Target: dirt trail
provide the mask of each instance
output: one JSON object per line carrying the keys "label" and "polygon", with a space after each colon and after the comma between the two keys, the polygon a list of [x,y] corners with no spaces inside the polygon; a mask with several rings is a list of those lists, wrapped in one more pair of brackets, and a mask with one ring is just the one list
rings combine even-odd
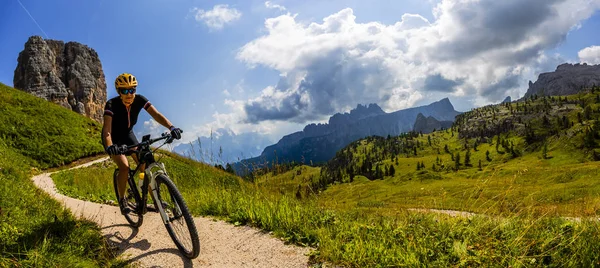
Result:
{"label": "dirt trail", "polygon": [[[127,259],[143,267],[307,267],[310,248],[304,248],[285,244],[280,240],[269,235],[260,230],[246,226],[236,227],[225,222],[202,217],[196,217],[195,221],[199,234],[201,248],[199,257],[193,260],[189,260],[181,255],[168,234],[161,220],[159,214],[151,212],[145,214],[143,225],[137,229],[130,227],[119,211],[119,207],[79,200],[58,194],[49,172],[31,178],[36,186],[42,189],[72,211],[75,216],[86,218],[97,222],[102,229],[102,233],[111,245],[118,247],[118,253]],[[98,162],[104,161],[109,158],[102,158],[73,168],[86,167]]]}

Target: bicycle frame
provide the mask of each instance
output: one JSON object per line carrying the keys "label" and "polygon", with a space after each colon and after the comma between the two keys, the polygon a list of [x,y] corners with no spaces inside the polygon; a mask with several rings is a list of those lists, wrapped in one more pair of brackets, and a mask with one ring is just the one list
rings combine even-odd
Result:
{"label": "bicycle frame", "polygon": [[[158,189],[156,179],[160,174],[168,177],[164,164],[155,160],[152,152],[149,148],[149,144],[145,145],[141,145],[146,148],[141,148],[137,153],[139,163],[135,170],[129,170],[129,178],[135,186],[135,176],[140,170],[143,165],[147,165],[144,171],[144,178],[141,187],[141,196],[135,196],[139,204],[143,204],[137,210],[137,214],[145,214],[147,211],[146,204],[148,196],[148,185],[150,185],[152,189],[152,195],[155,201],[160,200],[158,193]],[[161,204],[156,203],[156,208],[161,215],[164,224],[168,224],[169,218]],[[149,138],[149,135],[143,137],[143,142],[148,142]],[[181,212],[179,206],[176,206],[177,212],[180,216]]]}
{"label": "bicycle frame", "polygon": [[[139,227],[143,222],[143,216],[147,211],[146,203],[150,192],[155,202],[156,210],[160,215],[169,234],[180,251],[188,258],[192,259],[198,256],[200,248],[200,244],[196,227],[192,216],[181,193],[175,185],[173,181],[169,178],[164,164],[155,160],[154,156],[154,152],[164,145],[173,142],[173,136],[167,133],[163,133],[161,138],[150,139],[150,135],[145,135],[140,143],[133,145],[123,145],[117,148],[119,153],[124,154],[130,152],[134,152],[138,163],[137,167],[133,170],[129,168],[127,181],[130,192],[126,192],[126,196],[127,200],[119,199],[119,204],[121,208],[125,205],[135,210],[126,213],[122,208],[122,212],[128,222],[135,227]],[[117,198],[121,198],[118,187],[117,173],[115,173],[113,178],[115,190]],[[136,184],[136,174],[141,171],[142,167],[145,167],[143,173],[143,179],[139,184]],[[181,236],[180,231],[174,224],[182,226],[187,226],[187,232]],[[163,139],[167,139],[164,143],[156,148],[151,148],[150,145]],[[137,214],[138,218],[131,218],[132,214]]]}

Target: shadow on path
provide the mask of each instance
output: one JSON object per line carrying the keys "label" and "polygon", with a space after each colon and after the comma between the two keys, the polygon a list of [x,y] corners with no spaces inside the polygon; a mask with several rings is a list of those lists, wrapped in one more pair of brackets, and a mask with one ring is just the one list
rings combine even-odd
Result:
{"label": "shadow on path", "polygon": [[[131,232],[126,237],[118,230],[104,235],[104,237],[109,246],[113,248],[116,254],[120,255],[130,248],[134,248],[141,251],[149,249],[151,245],[146,238],[131,244],[131,240],[139,233],[138,228],[133,227],[128,224],[116,224],[100,228],[103,229],[109,229],[120,227],[127,227]],[[181,258],[184,267],[188,268],[194,266],[191,260],[183,256],[179,250],[175,248],[170,248],[168,249],[160,249],[146,252],[133,258],[127,260],[128,263],[132,263],[151,255],[162,253],[169,253],[177,256]],[[152,267],[161,267],[159,266],[149,266]]]}

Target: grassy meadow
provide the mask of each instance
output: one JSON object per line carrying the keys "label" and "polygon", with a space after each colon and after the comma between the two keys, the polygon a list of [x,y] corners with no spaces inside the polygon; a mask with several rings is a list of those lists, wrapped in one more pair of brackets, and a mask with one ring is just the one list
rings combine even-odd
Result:
{"label": "grassy meadow", "polygon": [[[597,208],[597,165],[590,155],[594,144],[582,149],[591,120],[577,121],[578,112],[584,109],[575,105],[565,113],[576,123],[545,138],[546,153],[517,127],[500,135],[503,145],[496,147],[498,139],[478,140],[475,151],[474,138],[461,138],[469,129],[438,131],[409,139],[390,137],[387,141],[412,148],[390,156],[381,145],[384,139],[364,139],[344,149],[354,153],[335,179],[321,187],[314,186],[330,179],[321,167],[298,166],[286,172],[269,172],[250,182],[216,168],[163,151],[159,153],[169,174],[183,194],[193,214],[220,218],[237,225],[251,225],[272,233],[288,242],[316,248],[311,254],[312,265],[320,266],[324,263],[352,267],[600,267],[600,233],[598,222],[586,216],[595,216]],[[3,87],[0,93],[10,106],[0,105],[0,165],[0,194],[0,238],[1,244],[0,266],[120,266],[125,264],[112,256],[95,224],[74,219],[55,202],[34,187],[29,178],[37,169],[55,167],[82,157],[101,153],[98,125],[62,108],[34,101],[34,97]],[[115,167],[110,161],[86,168],[56,173],[53,177],[59,191],[70,196],[102,203],[114,201],[112,174]],[[386,175],[374,180],[362,175],[348,176],[349,164],[360,166],[368,160],[377,159],[367,173],[385,166]],[[452,209],[480,213],[471,217],[453,217],[443,214],[413,211],[408,208]],[[512,116],[500,107],[489,120],[475,116],[470,119],[490,122]],[[61,114],[55,118],[28,124],[17,123],[48,114]],[[18,133],[39,133],[30,140]],[[470,165],[466,165],[464,159],[467,149],[470,153]],[[463,158],[458,166],[453,159],[457,154]],[[394,166],[395,173],[389,176],[389,166]],[[562,216],[576,216],[580,219],[570,219]],[[36,151],[23,150],[21,145]]]}
{"label": "grassy meadow", "polygon": [[86,156],[91,156],[102,152],[102,147],[99,143],[99,124],[68,110],[28,94],[0,84],[0,267],[70,267],[127,266],[122,260],[116,259],[110,249],[105,243],[98,226],[93,222],[76,219],[56,201],[34,186],[30,178],[42,169],[56,167]]}
{"label": "grassy meadow", "polygon": [[[542,216],[524,211],[512,213],[480,215],[468,218],[410,211],[401,207],[389,208],[386,202],[378,201],[374,185],[389,180],[375,181],[366,180],[334,185],[318,195],[295,197],[297,183],[308,183],[318,174],[319,168],[302,166],[275,176],[266,176],[252,183],[207,165],[164,152],[162,152],[164,162],[170,175],[183,193],[194,215],[214,216],[238,225],[249,225],[258,227],[292,243],[315,247],[311,257],[315,267],[324,262],[351,267],[395,267],[399,266],[420,267],[474,266],[523,267],[551,266],[564,267],[589,267],[599,265],[600,258],[595,253],[600,247],[600,232],[597,221],[585,219],[574,221],[550,215]],[[60,173],[53,176],[58,188],[74,196],[85,197],[103,202],[112,199],[112,185],[105,183],[115,167],[111,163],[95,165],[89,169],[81,169]],[[352,187],[366,194],[361,199],[357,198],[358,192],[342,191],[340,187]],[[346,198],[346,205],[341,206],[333,198]],[[408,182],[422,185],[434,182],[422,182],[413,179]],[[365,191],[359,189],[371,183],[371,188]],[[81,184],[96,185],[87,190]],[[102,200],[102,193],[107,193],[107,200]],[[353,206],[350,200],[357,200]],[[466,179],[476,183],[475,179]],[[422,204],[417,207],[429,207]]]}

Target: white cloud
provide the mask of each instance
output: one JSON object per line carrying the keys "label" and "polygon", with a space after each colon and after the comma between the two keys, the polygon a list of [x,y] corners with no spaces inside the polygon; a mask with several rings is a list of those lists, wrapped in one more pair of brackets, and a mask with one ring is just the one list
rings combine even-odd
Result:
{"label": "white cloud", "polygon": [[600,64],[600,46],[591,46],[583,49],[578,52],[578,55],[580,62],[584,63],[593,64]]}
{"label": "white cloud", "polygon": [[[145,134],[151,134],[152,137],[156,137],[161,135],[160,134],[166,131],[166,129],[156,121],[153,119],[151,119],[147,121],[144,121],[143,125],[144,125]],[[138,133],[139,135],[141,134],[139,133]]]}
{"label": "white cloud", "polygon": [[[205,137],[210,136],[210,132],[219,129],[228,129],[238,134],[251,132],[266,136],[273,141],[279,140],[282,136],[302,129],[304,125],[291,122],[281,122],[265,121],[254,124],[243,122],[247,116],[244,107],[245,101],[225,99],[224,104],[229,107],[230,113],[224,113],[214,112],[212,115],[213,121],[207,124],[188,127],[179,143],[186,143],[193,142],[198,137],[204,136]],[[144,126],[149,129],[146,131],[153,131],[157,134],[161,133],[160,126],[154,120],[144,121]]]}
{"label": "white cloud", "polygon": [[199,22],[203,22],[212,30],[219,30],[223,28],[226,24],[230,24],[237,20],[241,18],[242,14],[240,11],[234,8],[229,8],[228,4],[222,4],[220,5],[215,5],[212,10],[206,11],[202,9],[194,8],[190,11],[195,14],[194,15],[195,20]]}
{"label": "white cloud", "polygon": [[303,122],[319,119],[360,103],[376,102],[389,111],[413,106],[416,102],[428,97],[432,91],[442,90],[455,96],[469,96],[475,103],[496,102],[510,94],[514,98],[524,95],[527,81],[556,60],[545,55],[544,51],[555,47],[565,39],[569,31],[576,29],[578,24],[592,15],[600,6],[600,0],[532,0],[528,1],[514,0],[497,1],[493,0],[468,1],[464,0],[442,0],[433,10],[434,18],[431,22],[417,14],[404,14],[398,22],[388,25],[377,22],[358,23],[352,9],[346,8],[323,19],[321,23],[303,23],[296,20],[296,15],[287,14],[265,20],[266,34],[246,44],[238,51],[237,58],[251,67],[261,65],[279,71],[282,75],[277,85],[266,87],[259,96],[242,103],[246,122],[258,123],[267,120]]}
{"label": "white cloud", "polygon": [[229,91],[226,89],[224,91],[223,89],[223,94],[228,97],[231,95]]}
{"label": "white cloud", "polygon": [[274,4],[270,1],[266,1],[264,4],[266,8],[271,9],[279,9],[280,11],[284,11],[287,9],[283,6],[278,4]]}
{"label": "white cloud", "polygon": [[[168,129],[161,125],[153,119],[149,119],[149,120],[143,122],[143,132],[137,132],[136,134],[138,139],[141,143],[143,135],[145,135],[150,134],[152,138],[156,138],[161,136],[161,134],[168,132]],[[180,140],[175,140],[172,144],[166,145],[161,148],[171,151],[173,147],[181,142]],[[163,143],[157,143],[159,144],[155,144],[155,145],[159,145]]]}

